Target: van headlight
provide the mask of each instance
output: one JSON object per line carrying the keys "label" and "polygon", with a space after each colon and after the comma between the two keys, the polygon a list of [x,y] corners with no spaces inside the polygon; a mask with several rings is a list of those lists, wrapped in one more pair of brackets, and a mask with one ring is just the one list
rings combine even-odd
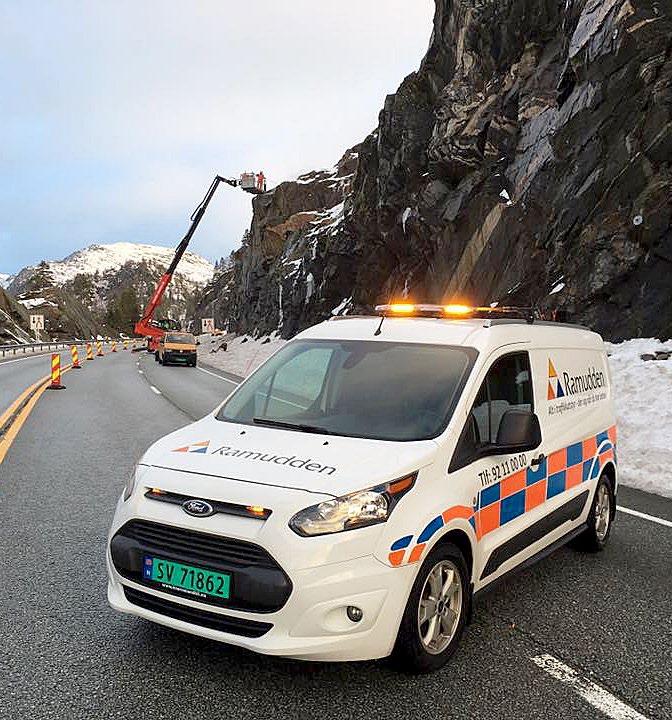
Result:
{"label": "van headlight", "polygon": [[137,465],[133,467],[133,468],[126,481],[124,489],[123,497],[123,501],[126,502],[132,495],[136,485],[136,481]]}
{"label": "van headlight", "polygon": [[131,497],[136,487],[140,475],[146,471],[147,467],[142,465],[140,460],[133,468],[126,481],[125,488],[124,486],[123,501],[126,502]]}
{"label": "van headlight", "polygon": [[386,522],[397,503],[413,486],[418,472],[388,483],[325,501],[307,508],[297,513],[290,519],[289,526],[294,532],[304,537],[331,534]]}

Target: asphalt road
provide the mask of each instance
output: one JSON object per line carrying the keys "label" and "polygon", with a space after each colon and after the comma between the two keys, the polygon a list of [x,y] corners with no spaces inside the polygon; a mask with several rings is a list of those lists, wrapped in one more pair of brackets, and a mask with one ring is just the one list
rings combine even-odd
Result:
{"label": "asphalt road", "polygon": [[[473,621],[455,658],[444,670],[426,677],[400,676],[383,663],[313,664],[269,658],[185,634],[111,611],[106,602],[105,540],[116,500],[135,461],[152,441],[212,409],[231,389],[231,384],[193,368],[161,368],[148,355],[123,352],[97,360],[66,376],[67,391],[46,392],[27,421],[0,467],[0,718],[284,718],[512,718],[566,718],[571,720],[608,717],[593,707],[572,683],[559,681],[532,661],[548,653],[601,687],[648,719],[672,718],[672,689],[669,654],[672,643],[672,529],[620,513],[607,550],[599,555],[581,555],[567,548],[513,577],[479,600]],[[625,489],[618,501],[639,510],[672,519],[672,501]],[[20,392],[26,369],[16,363],[14,396]]]}
{"label": "asphalt road", "polygon": [[[19,356],[18,359],[10,359],[0,362],[0,413],[11,404],[21,391],[40,379],[49,375],[51,371],[51,365],[50,354],[23,357]],[[68,352],[66,363],[66,356],[61,352],[63,366],[70,361]]]}

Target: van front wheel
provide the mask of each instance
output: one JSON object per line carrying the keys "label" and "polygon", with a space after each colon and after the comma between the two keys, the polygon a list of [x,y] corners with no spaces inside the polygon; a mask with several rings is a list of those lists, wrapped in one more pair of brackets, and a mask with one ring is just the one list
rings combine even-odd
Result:
{"label": "van front wheel", "polygon": [[466,563],[460,550],[451,543],[436,547],[425,560],[414,582],[402,620],[393,653],[393,658],[402,670],[420,673],[427,673],[442,667],[455,652],[466,623],[470,598],[470,586]]}

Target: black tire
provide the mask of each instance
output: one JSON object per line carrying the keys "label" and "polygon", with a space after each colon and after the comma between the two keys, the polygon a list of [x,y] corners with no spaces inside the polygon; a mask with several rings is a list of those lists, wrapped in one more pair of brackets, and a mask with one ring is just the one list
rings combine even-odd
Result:
{"label": "black tire", "polygon": [[158,351],[155,351],[154,353],[154,357],[155,361],[159,362],[159,355]]}
{"label": "black tire", "polygon": [[[612,484],[606,475],[602,474],[598,482],[589,514],[587,520],[587,529],[574,540],[573,545],[576,549],[587,552],[601,552],[605,548],[610,536],[612,523],[615,513],[615,505]],[[603,525],[605,515],[603,506],[605,499],[608,504],[606,511],[606,531]]]}
{"label": "black tire", "polygon": [[[426,673],[434,671],[445,665],[455,652],[467,621],[471,599],[471,586],[466,562],[461,551],[451,543],[445,543],[433,549],[422,564],[411,590],[400,626],[392,656],[392,662],[400,670],[413,673]],[[461,589],[459,600],[459,614],[451,638],[446,647],[439,652],[429,652],[421,637],[421,629],[426,625],[421,625],[419,616],[421,599],[430,575],[443,562],[449,563],[456,570]]]}
{"label": "black tire", "polygon": [[159,355],[158,359],[158,363],[163,366],[165,363],[164,359]]}

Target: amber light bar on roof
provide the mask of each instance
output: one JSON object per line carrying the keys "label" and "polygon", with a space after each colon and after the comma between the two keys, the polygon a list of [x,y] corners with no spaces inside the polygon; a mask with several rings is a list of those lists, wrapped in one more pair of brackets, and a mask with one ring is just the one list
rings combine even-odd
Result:
{"label": "amber light bar on roof", "polygon": [[437,305],[430,304],[392,303],[376,306],[376,313],[384,317],[421,317],[444,318],[465,318],[503,316],[523,318],[530,322],[534,320],[535,314],[533,308],[497,307],[481,307],[458,304]]}
{"label": "amber light bar on roof", "polygon": [[472,315],[477,308],[465,305],[452,304],[448,305],[418,304],[402,303],[393,303],[389,304],[376,306],[376,313],[380,315],[391,316],[435,317],[464,317]]}

